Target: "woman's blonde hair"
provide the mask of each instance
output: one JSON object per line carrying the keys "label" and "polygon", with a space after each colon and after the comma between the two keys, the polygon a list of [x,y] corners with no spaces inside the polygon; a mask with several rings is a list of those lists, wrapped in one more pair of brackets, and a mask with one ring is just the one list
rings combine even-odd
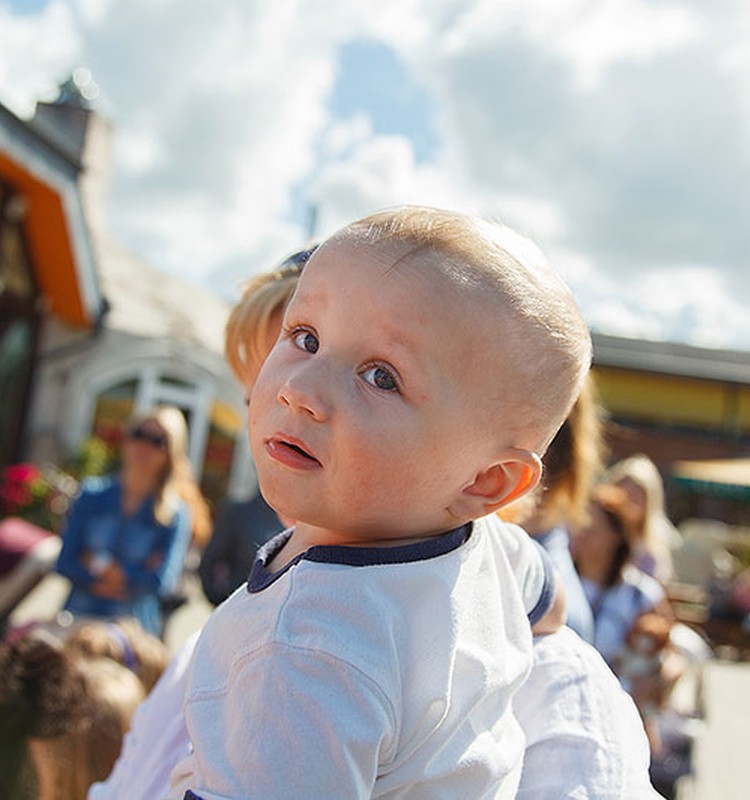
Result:
{"label": "woman's blonde hair", "polygon": [[585,523],[588,503],[592,489],[600,477],[604,467],[605,448],[602,427],[602,410],[598,401],[593,376],[589,373],[569,415],[554,438],[542,459],[544,469],[541,490],[540,506],[548,528],[564,522],[576,526]]}
{"label": "woman's blonde hair", "polygon": [[128,429],[133,429],[147,421],[153,421],[165,432],[167,440],[167,463],[158,483],[155,494],[154,515],[157,521],[163,525],[169,525],[183,500],[190,509],[192,521],[193,540],[200,546],[205,544],[210,536],[212,527],[210,509],[193,475],[192,467],[187,454],[188,440],[188,430],[185,418],[181,410],[175,406],[159,405],[149,410],[137,412],[130,417]]}
{"label": "woman's blonde hair", "polygon": [[659,540],[659,528],[667,517],[665,507],[664,488],[661,475],[653,460],[643,453],[638,453],[618,461],[607,469],[604,478],[606,482],[617,485],[626,480],[630,480],[643,491],[645,498],[645,504],[643,520],[642,524],[635,526],[631,518],[631,524],[634,528],[633,533],[644,542],[655,545]]}
{"label": "woman's blonde hair", "polygon": [[238,380],[244,383],[250,370],[257,370],[265,359],[273,344],[269,336],[269,330],[274,316],[282,313],[294,292],[298,278],[305,264],[317,247],[313,245],[288,257],[274,270],[254,277],[246,283],[241,297],[230,313],[225,330],[225,355],[229,365]]}
{"label": "woman's blonde hair", "polygon": [[522,525],[528,523],[530,532],[545,531],[558,525],[581,526],[587,522],[590,495],[604,468],[605,454],[602,409],[598,399],[593,377],[590,372],[568,416],[550,444],[542,459],[543,471],[541,483],[531,496],[511,505],[499,513],[502,518]]}

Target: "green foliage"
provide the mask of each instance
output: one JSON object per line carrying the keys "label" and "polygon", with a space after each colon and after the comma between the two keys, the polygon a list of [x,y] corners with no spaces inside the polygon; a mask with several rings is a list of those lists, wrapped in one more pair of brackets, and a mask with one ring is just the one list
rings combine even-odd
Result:
{"label": "green foliage", "polygon": [[79,480],[85,477],[103,475],[113,471],[116,466],[116,450],[109,445],[101,438],[94,436],[90,436],[81,443],[76,454],[65,466],[67,472]]}

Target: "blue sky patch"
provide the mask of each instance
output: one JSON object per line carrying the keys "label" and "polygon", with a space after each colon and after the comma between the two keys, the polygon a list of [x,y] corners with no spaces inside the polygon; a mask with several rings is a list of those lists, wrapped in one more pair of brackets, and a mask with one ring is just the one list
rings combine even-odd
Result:
{"label": "blue sky patch", "polygon": [[10,7],[13,12],[19,14],[34,14],[45,8],[48,3],[48,0],[9,0]]}
{"label": "blue sky patch", "polygon": [[438,140],[431,123],[434,117],[434,103],[425,87],[415,81],[393,49],[373,40],[358,40],[345,44],[340,51],[338,75],[331,97],[330,105],[332,116],[344,119],[363,113],[371,119],[374,133],[384,135],[404,135],[412,140],[417,161],[427,160],[435,150]]}

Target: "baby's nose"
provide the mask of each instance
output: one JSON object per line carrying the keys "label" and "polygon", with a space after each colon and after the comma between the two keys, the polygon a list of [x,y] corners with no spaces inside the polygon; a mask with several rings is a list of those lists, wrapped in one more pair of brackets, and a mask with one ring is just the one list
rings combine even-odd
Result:
{"label": "baby's nose", "polygon": [[279,402],[295,410],[305,414],[317,421],[324,421],[328,417],[330,412],[328,399],[324,387],[324,382],[320,374],[313,374],[317,370],[303,369],[288,376],[280,388],[278,395]]}

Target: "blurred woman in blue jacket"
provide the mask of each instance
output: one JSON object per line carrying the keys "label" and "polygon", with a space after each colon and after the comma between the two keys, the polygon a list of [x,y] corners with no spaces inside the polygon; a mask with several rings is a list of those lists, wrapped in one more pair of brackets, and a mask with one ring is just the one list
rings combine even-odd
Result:
{"label": "blurred woman in blue jacket", "polygon": [[172,406],[160,406],[146,413],[133,416],[124,433],[121,448],[121,469],[117,477],[86,479],[62,531],[63,543],[56,570],[71,581],[72,589],[64,607],[75,616],[103,618],[134,617],[150,632],[158,636],[163,632],[160,598],[174,590],[181,575],[193,528],[191,505],[201,514],[207,514],[207,507],[193,478],[187,454],[187,427],[182,411]]}

